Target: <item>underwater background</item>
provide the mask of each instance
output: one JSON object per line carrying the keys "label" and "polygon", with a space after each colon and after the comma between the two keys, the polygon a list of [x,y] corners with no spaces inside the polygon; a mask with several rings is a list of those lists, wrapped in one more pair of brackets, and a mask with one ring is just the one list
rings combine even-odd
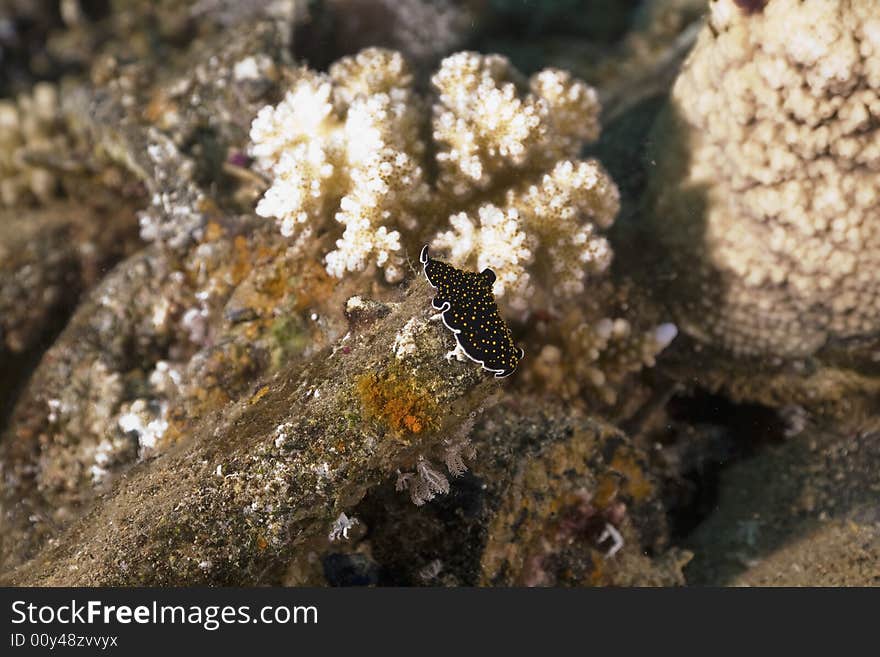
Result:
{"label": "underwater background", "polygon": [[0,0],[0,583],[8,585],[565,586],[880,585],[880,4],[867,0]]}

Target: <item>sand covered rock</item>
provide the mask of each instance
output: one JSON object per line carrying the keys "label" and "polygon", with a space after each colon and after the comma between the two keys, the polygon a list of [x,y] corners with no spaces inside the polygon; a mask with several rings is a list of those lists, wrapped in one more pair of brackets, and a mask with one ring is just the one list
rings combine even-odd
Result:
{"label": "sand covered rock", "polygon": [[[249,395],[201,419],[191,434],[179,437],[173,446],[131,469],[113,491],[67,531],[57,534],[49,547],[36,560],[5,577],[15,583],[144,584],[201,583],[254,584],[273,576],[298,546],[329,534],[340,514],[351,510],[369,488],[398,469],[415,466],[498,384],[485,378],[477,368],[443,359],[452,336],[436,321],[420,342],[420,349],[402,364],[393,353],[393,337],[413,316],[426,323],[431,313],[426,283],[421,283],[383,320],[349,339],[350,348],[324,349],[302,366],[284,368]],[[85,545],[91,557],[83,559]]]}

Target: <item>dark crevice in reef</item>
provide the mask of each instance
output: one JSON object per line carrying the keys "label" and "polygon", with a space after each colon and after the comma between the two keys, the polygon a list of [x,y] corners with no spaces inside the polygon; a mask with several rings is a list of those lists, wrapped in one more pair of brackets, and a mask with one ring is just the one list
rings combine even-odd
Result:
{"label": "dark crevice in reef", "polygon": [[26,383],[39,362],[44,352],[55,340],[63,327],[64,322],[58,322],[58,326],[53,328],[34,348],[10,358],[5,364],[6,365],[0,373],[0,437],[4,432],[15,404],[23,391]]}
{"label": "dark crevice in reef", "polygon": [[322,569],[328,585],[340,587],[353,586],[374,586],[380,583],[380,568],[366,556],[362,554],[330,553],[322,558]]}
{"label": "dark crevice in reef", "polygon": [[367,528],[366,538],[369,542],[374,563],[370,566],[358,555],[341,555],[333,561],[323,561],[324,573],[329,583],[340,585],[363,585],[377,583],[381,586],[407,586],[442,583],[437,580],[428,580],[419,577],[419,571],[438,558],[442,561],[444,574],[454,573],[457,584],[473,586],[479,583],[480,558],[486,541],[482,527],[487,518],[485,482],[468,471],[461,477],[452,479],[449,493],[438,497],[423,507],[414,506],[407,493],[396,491],[391,481],[373,491],[355,508],[355,514]]}
{"label": "dark crevice in reef", "polygon": [[6,354],[0,373],[0,437],[2,437],[17,401],[23,392],[34,371],[40,362],[44,354],[56,340],[72,315],[80,299],[80,295],[75,295],[53,311],[47,319],[40,336],[29,348],[19,354]]}
{"label": "dark crevice in reef", "polygon": [[665,407],[669,420],[666,434],[659,440],[675,473],[665,480],[663,495],[668,515],[671,540],[676,543],[683,541],[717,508],[719,501],[719,488],[724,470],[736,463],[756,457],[764,448],[784,441],[785,423],[776,410],[763,405],[747,403],[737,404],[723,397],[701,390],[674,395]]}
{"label": "dark crevice in reef", "polygon": [[737,440],[738,450],[743,458],[755,455],[764,445],[783,441],[785,424],[775,408],[753,403],[735,403],[724,397],[703,391],[697,391],[692,393],[673,396],[666,407],[673,421],[688,422],[692,424],[715,424],[728,428],[734,435]]}

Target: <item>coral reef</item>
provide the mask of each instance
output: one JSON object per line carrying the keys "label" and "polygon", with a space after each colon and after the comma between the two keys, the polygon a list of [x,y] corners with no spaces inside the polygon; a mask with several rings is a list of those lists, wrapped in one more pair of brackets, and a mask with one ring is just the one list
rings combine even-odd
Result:
{"label": "coral reef", "polygon": [[[186,52],[173,49],[160,69],[144,43],[103,41],[85,80],[67,87],[58,109],[75,140],[58,150],[84,155],[77,185],[60,187],[72,199],[109,187],[108,199],[134,198],[143,209],[101,236],[139,233],[151,245],[129,257],[90,291],[28,379],[0,441],[0,557],[9,582],[155,583],[276,581],[296,554],[358,539],[365,523],[351,509],[369,490],[396,477],[396,498],[413,510],[440,503],[471,475],[477,453],[471,432],[488,393],[498,388],[470,364],[448,359],[455,341],[432,313],[427,280],[410,281],[406,297],[372,277],[378,267],[391,282],[417,275],[404,257],[434,237],[443,243],[447,216],[458,227],[472,215],[482,222],[455,256],[466,267],[485,261],[500,271],[503,314],[518,307],[521,319],[533,312],[528,303],[546,292],[545,307],[570,301],[583,293],[587,274],[606,271],[612,250],[599,231],[611,225],[619,203],[617,188],[596,162],[576,159],[583,144],[598,134],[598,105],[593,90],[559,70],[545,70],[526,80],[502,57],[460,53],[442,62],[430,94],[420,90],[400,53],[372,48],[334,63],[326,75],[290,65],[282,23],[256,9],[255,28],[230,40],[207,29]],[[55,49],[105,23],[148,21],[139,5],[91,24],[82,21],[51,41]],[[131,508],[133,524],[101,539],[93,532],[121,508]],[[87,543],[94,559],[74,576],[63,564]],[[516,242],[523,246],[514,270],[494,260]],[[55,285],[47,278],[26,282],[8,297]],[[223,25],[220,6],[200,5],[181,17],[210,13]],[[509,232],[491,233],[492,214],[504,211]],[[54,277],[76,265],[65,254],[64,266],[46,269]],[[10,323],[3,335],[20,342],[23,331]],[[282,215],[280,232],[260,215]],[[44,326],[45,313],[35,312],[28,326]],[[183,558],[195,545],[205,548],[197,559]],[[92,230],[103,227],[91,214],[83,223]],[[32,235],[27,241],[43,255],[47,251]],[[267,192],[261,171],[275,175]],[[193,515],[178,515],[182,498]]]}
{"label": "coral reef", "polygon": [[668,281],[666,295],[680,328],[701,342],[744,354],[804,357],[828,344],[867,337],[880,332],[880,289],[876,273],[880,251],[876,228],[878,166],[877,129],[880,53],[874,3],[776,0],[746,12],[732,0],[711,1],[709,19],[674,86],[669,106],[655,128],[655,147],[649,156],[655,163],[648,203],[652,235],[665,249],[657,280]]}
{"label": "coral reef", "polygon": [[180,257],[157,247],[133,256],[91,293],[33,375],[12,416],[10,440],[0,442],[0,461],[7,483],[4,492],[4,533],[20,555],[42,541],[44,531],[55,532],[89,506],[96,496],[111,488],[117,476],[136,462],[158,455],[190,434],[201,417],[247,395],[258,399],[266,390],[252,388],[259,377],[309,357],[342,334],[346,320],[329,309],[343,301],[329,294],[328,278],[318,263],[294,258],[273,240],[275,231],[255,229],[248,237],[227,235],[215,224],[209,224],[203,239]]}
{"label": "coral reef", "polygon": [[[0,475],[0,583],[19,585],[310,585],[549,586],[795,583],[875,583],[877,459],[880,376],[875,213],[877,25],[865,2],[712,0],[555,2],[533,7],[501,0],[251,0],[0,2]],[[675,72],[699,32],[699,39],[666,103]]]}
{"label": "coral reef", "polygon": [[[448,252],[457,264],[496,270],[495,293],[523,312],[540,285],[549,294],[565,298],[581,292],[586,271],[603,272],[610,262],[610,247],[597,231],[610,225],[620,204],[616,187],[596,161],[574,161],[584,143],[598,135],[598,105],[594,90],[560,70],[545,70],[530,77],[526,94],[518,88],[520,76],[504,58],[466,52],[447,57],[431,80],[436,96],[433,103],[430,146],[421,138],[427,122],[426,100],[415,93],[410,71],[398,52],[370,49],[334,63],[326,75],[303,69],[281,103],[263,108],[253,122],[251,155],[273,181],[256,208],[259,215],[277,218],[283,235],[300,238],[333,230],[334,220],[345,228],[326,258],[328,272],[337,277],[375,265],[391,283],[402,279],[404,254],[437,229],[440,217],[449,216],[454,231],[438,234],[432,245]],[[436,181],[429,180],[427,171],[437,169]],[[434,153],[434,163],[425,159],[427,152]]]}
{"label": "coral reef", "polygon": [[[477,413],[469,437],[474,451],[467,474],[448,480],[449,492],[412,512],[412,503],[388,482],[372,490],[356,508],[356,515],[368,530],[345,550],[336,545],[332,549],[337,558],[365,556],[379,574],[379,584],[450,586],[489,584],[574,585],[674,584],[683,582],[681,569],[689,555],[669,547],[665,518],[659,500],[660,488],[651,476],[649,460],[624,434],[605,423],[573,413],[556,404],[544,404],[522,397],[492,400]],[[307,583],[305,568],[299,565],[289,570],[287,583]],[[613,555],[614,542],[603,535],[609,526],[619,528],[623,543]],[[311,559],[327,561],[328,556],[315,553]],[[655,555],[651,559],[643,555],[648,549]]]}
{"label": "coral reef", "polygon": [[[250,120],[279,84],[279,65],[287,60],[288,33],[284,23],[279,23],[273,12],[254,11],[252,29],[230,35],[212,22],[205,22],[205,33],[184,51],[167,48],[178,37],[163,35],[165,50],[153,53],[151,41],[109,39],[88,62],[88,78],[71,87],[62,98],[62,111],[77,133],[82,135],[107,158],[132,175],[149,193],[150,202],[139,214],[142,239],[183,250],[199,239],[207,223],[226,214],[250,214],[256,186],[262,184],[246,166],[244,137]],[[82,30],[91,35],[100,28],[124,34],[134,26],[148,34],[156,11],[163,15],[173,30],[189,41],[190,8],[183,3],[169,3],[170,9],[150,3],[127,3],[98,26],[79,25],[71,34]]]}
{"label": "coral reef", "polygon": [[[364,373],[400,366],[393,352],[393,335],[415,316],[427,324],[430,314],[427,285],[421,282],[386,317],[351,338],[350,351],[324,349],[304,365],[283,368],[267,388],[226,407],[221,414],[203,418],[208,425],[181,439],[180,448],[156,457],[145,467],[134,468],[91,513],[59,535],[43,556],[3,577],[7,582],[88,584],[253,583],[275,576],[295,547],[326,536],[341,513],[355,505],[367,489],[399,468],[420,463],[419,456],[433,447],[497,385],[481,376],[478,370],[445,363],[441,355],[449,348],[450,336],[434,322],[424,348],[406,364],[447,412],[436,430],[410,431],[400,438],[384,422],[368,420],[357,382]],[[125,524],[108,521],[123,506],[134,511]],[[90,543],[88,563],[83,561],[80,545]],[[4,530],[4,548],[11,534]]]}
{"label": "coral reef", "polygon": [[656,488],[646,471],[645,457],[634,450],[625,437],[608,427],[574,420],[567,440],[548,444],[537,454],[524,455],[519,459],[497,510],[487,528],[487,540],[481,560],[482,584],[541,586],[580,585],[672,585],[684,583],[680,569],[690,556],[673,551],[652,563],[643,553],[647,544],[658,554],[664,553],[663,522],[657,517]]}
{"label": "coral reef", "polygon": [[633,17],[631,29],[609,57],[590,59],[590,70],[574,69],[601,90],[605,121],[610,121],[653,96],[665,96],[676,76],[684,59],[692,47],[703,24],[703,14],[706,8],[706,0],[646,0],[640,3]]}

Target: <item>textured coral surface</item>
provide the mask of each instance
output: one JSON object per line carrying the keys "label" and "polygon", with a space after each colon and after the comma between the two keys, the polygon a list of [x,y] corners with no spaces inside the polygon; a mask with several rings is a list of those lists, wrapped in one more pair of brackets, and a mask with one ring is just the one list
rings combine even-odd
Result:
{"label": "textured coral surface", "polygon": [[744,12],[731,0],[710,1],[708,21],[673,88],[668,109],[655,130],[656,137],[652,231],[667,253],[671,286],[668,294],[684,329],[700,340],[744,354],[802,356],[814,353],[827,342],[876,335],[880,329],[880,232],[878,226],[880,167],[880,19],[871,0],[838,2],[777,0]]}

